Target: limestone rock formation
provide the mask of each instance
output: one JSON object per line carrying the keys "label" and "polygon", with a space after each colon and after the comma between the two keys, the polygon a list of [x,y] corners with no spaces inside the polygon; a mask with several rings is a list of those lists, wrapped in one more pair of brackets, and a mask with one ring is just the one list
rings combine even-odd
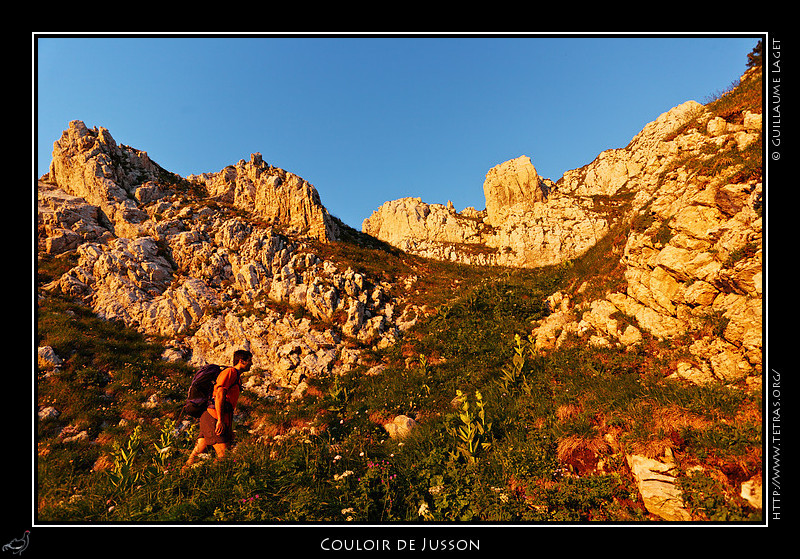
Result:
{"label": "limestone rock formation", "polygon": [[494,226],[501,226],[512,212],[520,206],[523,211],[538,202],[546,200],[546,187],[531,162],[527,156],[522,156],[500,164],[488,170],[483,187],[486,201],[487,222]]}
{"label": "limestone rock formation", "polygon": [[68,194],[83,198],[87,203],[97,206],[113,232],[119,236],[135,236],[139,230],[137,226],[146,220],[146,214],[139,207],[136,200],[137,193],[141,188],[149,197],[156,186],[161,170],[146,153],[117,143],[105,128],[88,129],[82,121],[72,121],[53,146],[53,157],[46,182],[57,185]]}
{"label": "limestone rock formation", "polygon": [[272,166],[264,162],[260,153],[253,153],[249,161],[240,160],[236,165],[229,166],[216,173],[206,173],[199,175],[189,175],[186,179],[203,183],[212,197],[232,204],[237,207],[251,211],[265,218],[268,222],[281,226],[290,233],[310,236],[322,240],[331,240],[337,237],[336,225],[321,202],[317,190],[309,183],[297,175]]}
{"label": "limestone rock formation", "polygon": [[[149,217],[143,207],[173,192],[179,185],[181,178],[168,172],[152,161],[146,152],[117,143],[107,129],[101,127],[89,128],[81,121],[72,121],[54,145],[50,170],[44,181],[99,208],[101,217],[114,235],[131,237],[153,228],[147,222]],[[216,173],[187,176],[187,181],[204,186],[212,198],[259,215],[269,222],[290,232],[323,240],[336,239],[336,225],[321,202],[317,190],[309,183],[298,176],[264,163],[260,154],[255,153],[247,163],[243,160]]]}
{"label": "limestone rock formation", "polygon": [[696,117],[703,111],[703,106],[694,101],[688,101],[660,115],[656,120],[649,123],[636,135],[626,147],[604,150],[587,166],[566,172],[558,182],[558,191],[575,196],[611,196],[626,188],[630,190],[636,190],[647,185],[652,175],[669,160],[679,155],[685,143],[693,141],[691,137],[678,139],[673,137],[682,126]]}
{"label": "limestone rock formation", "polygon": [[[720,156],[731,160],[760,159],[761,114],[745,110],[739,119],[728,122],[692,100],[667,111],[643,128],[625,148],[606,150],[587,166],[567,172],[557,183],[539,177],[527,156],[512,159],[488,171],[484,184],[487,210],[456,212],[451,205],[427,204],[415,197],[385,203],[363,223],[364,231],[407,251],[430,257],[474,264],[537,266],[562,263],[582,254],[612,230],[624,231],[627,239],[619,255],[625,286],[622,290],[606,289],[604,297],[587,299],[578,292],[554,294],[553,311],[532,333],[540,350],[555,347],[574,337],[595,345],[636,346],[647,336],[660,340],[686,340],[688,355],[674,364],[674,376],[693,382],[758,383],[762,365],[762,185],[760,179],[737,179],[741,164],[703,171],[703,165]],[[762,79],[757,71],[748,71],[741,80]]]}
{"label": "limestone rock formation", "polygon": [[[303,379],[348,369],[359,361],[358,345],[382,347],[395,342],[402,333],[396,307],[403,304],[403,293],[383,282],[374,282],[360,274],[318,257],[306,244],[308,237],[323,241],[335,238],[336,228],[313,187],[298,176],[265,164],[259,154],[219,172],[183,179],[158,167],[144,152],[118,145],[104,128],[91,129],[75,120],[55,144],[51,168],[38,184],[38,249],[55,257],[68,252],[76,255],[77,265],[46,287],[86,303],[101,318],[120,321],[146,334],[165,337],[169,359],[182,358],[196,366],[209,362],[227,363],[235,349],[246,348],[254,353],[254,368],[263,371],[262,383],[295,388]],[[200,183],[210,196],[194,197],[189,193]],[[249,218],[238,217],[229,207],[240,208]]]}
{"label": "limestone rock formation", "polygon": [[[761,114],[745,111],[740,123],[727,122],[691,102],[670,111],[646,127],[626,149],[607,152],[586,169],[566,174],[558,188],[587,193],[591,187],[611,194],[634,188],[627,238],[620,258],[625,286],[622,290],[609,289],[599,298],[581,298],[581,289],[553,295],[552,313],[533,330],[538,349],[546,351],[576,337],[594,345],[636,346],[646,334],[658,340],[672,340],[685,346],[687,355],[673,363],[673,376],[694,383],[760,384],[762,365],[763,297],[762,275],[763,257],[762,205],[763,189],[760,178],[739,179],[739,165],[705,173],[701,163],[716,155],[734,159],[761,140]],[[750,157],[760,159],[760,150],[752,150]],[[681,122],[689,124],[677,134]],[[756,79],[761,76],[746,75],[743,79]]]}
{"label": "limestone rock formation", "polygon": [[363,231],[407,252],[445,260],[455,260],[468,263],[491,264],[493,250],[486,247],[484,239],[488,227],[480,218],[458,213],[451,208],[440,204],[429,204],[422,202],[421,198],[404,198],[385,203],[363,223]]}
{"label": "limestone rock formation", "polygon": [[103,215],[98,206],[87,203],[85,199],[78,196],[74,196],[40,181],[38,189],[38,203],[37,220],[38,238],[44,243],[40,248],[49,254],[57,254],[76,249],[78,245],[86,241],[96,241],[112,235],[107,226],[102,225],[108,221],[103,220]]}
{"label": "limestone rock formation", "polygon": [[384,204],[362,223],[362,230],[402,249],[428,257],[478,264],[536,267],[555,264],[580,256],[607,234],[614,221],[626,217],[621,208],[631,198],[634,209],[647,201],[649,191],[655,188],[653,181],[669,162],[682,155],[695,139],[691,136],[669,139],[682,125],[696,117],[704,107],[693,101],[689,101],[663,114],[643,128],[625,148],[606,150],[587,166],[567,172],[556,182],[541,178],[527,156],[521,156],[498,165],[488,171],[483,186],[487,209],[479,213],[470,208],[459,214],[454,209],[409,198]]}
{"label": "limestone rock formation", "polygon": [[493,167],[487,174],[484,185],[487,207],[482,212],[470,207],[459,213],[451,205],[426,204],[418,197],[386,202],[362,224],[363,231],[406,251],[428,257],[478,265],[497,265],[534,267],[559,263],[579,256],[598,241],[609,229],[607,217],[595,211],[592,199],[563,195],[552,189],[552,181],[541,179],[527,156],[522,156]]}

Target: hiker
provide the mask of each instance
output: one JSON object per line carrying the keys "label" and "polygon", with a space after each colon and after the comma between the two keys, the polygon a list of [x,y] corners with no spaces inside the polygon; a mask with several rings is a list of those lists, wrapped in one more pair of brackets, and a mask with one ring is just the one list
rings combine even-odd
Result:
{"label": "hiker", "polygon": [[222,369],[214,385],[213,395],[207,407],[200,417],[200,432],[198,440],[185,465],[190,466],[195,462],[197,455],[203,453],[209,445],[213,446],[219,461],[224,457],[233,440],[233,415],[241,390],[240,378],[241,374],[249,370],[252,364],[252,355],[249,351],[238,350],[233,353],[234,366]]}

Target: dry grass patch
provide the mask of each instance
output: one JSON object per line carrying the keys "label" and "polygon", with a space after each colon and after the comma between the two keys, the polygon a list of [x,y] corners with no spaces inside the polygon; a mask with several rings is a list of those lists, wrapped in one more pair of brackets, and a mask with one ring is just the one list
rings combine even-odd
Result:
{"label": "dry grass patch", "polygon": [[557,448],[557,455],[559,463],[568,466],[571,471],[579,475],[584,475],[596,472],[602,455],[610,451],[610,446],[599,432],[596,436],[588,437],[580,435],[571,435],[559,441]]}

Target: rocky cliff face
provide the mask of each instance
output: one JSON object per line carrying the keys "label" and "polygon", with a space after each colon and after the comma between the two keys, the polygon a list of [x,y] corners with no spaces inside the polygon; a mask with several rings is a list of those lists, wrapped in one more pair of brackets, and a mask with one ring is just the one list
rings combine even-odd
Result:
{"label": "rocky cliff face", "polygon": [[250,161],[241,160],[234,166],[229,166],[217,173],[205,173],[201,175],[190,175],[187,179],[191,181],[198,181],[205,185],[212,197],[254,213],[266,219],[268,223],[278,225],[292,235],[305,235],[322,240],[331,240],[337,237],[337,227],[322,204],[318,193],[312,185],[297,175],[269,165],[262,160],[261,154],[251,154]]}
{"label": "rocky cliff face", "polygon": [[147,153],[128,146],[117,144],[107,129],[100,127],[89,129],[82,121],[73,121],[54,144],[52,164],[45,181],[72,195],[84,198],[87,202],[98,207],[110,231],[118,236],[130,237],[154,232],[155,223],[144,207],[174,192],[179,184],[188,182],[206,189],[213,200],[231,205],[264,218],[269,224],[278,226],[290,233],[325,240],[335,239],[337,231],[315,188],[301,177],[264,163],[260,154],[252,154],[249,162],[243,160],[218,172],[191,176],[184,180],[166,171],[150,159]]}
{"label": "rocky cliff face", "polygon": [[[566,173],[557,183],[541,178],[525,155],[492,168],[484,181],[487,209],[456,212],[452,205],[426,204],[416,197],[387,202],[363,223],[365,232],[413,254],[480,265],[534,266],[567,264],[613,232],[625,240],[608,258],[618,259],[622,283],[606,285],[602,277],[551,295],[551,313],[532,333],[543,351],[577,337],[590,344],[634,347],[646,337],[674,341],[680,356],[673,362],[674,374],[695,382],[757,381],[762,366],[762,187],[760,175],[740,171],[756,160],[760,168],[761,116],[757,109],[737,112],[722,117],[692,100],[668,111],[642,129],[625,148],[604,151],[589,165]],[[312,186],[298,176],[265,164],[258,153],[218,172],[182,178],[163,170],[142,151],[116,144],[107,130],[73,122],[54,146],[51,170],[39,183],[39,248],[52,254],[74,253],[78,264],[47,288],[84,300],[102,317],[120,320],[147,333],[167,337],[173,355],[198,363],[227,360],[235,348],[250,348],[257,366],[272,372],[268,381],[294,387],[304,377],[345,370],[359,361],[357,346],[392,344],[411,323],[399,308],[415,315],[402,286],[369,279],[315,254],[304,239],[333,240],[338,231]],[[760,80],[760,74],[749,73],[742,80]]]}
{"label": "rocky cliff face", "polygon": [[554,189],[552,181],[541,179],[527,155],[500,164],[488,171],[483,187],[486,198],[486,209],[481,211],[469,208],[457,213],[452,205],[426,204],[419,198],[407,198],[385,203],[363,222],[363,231],[408,252],[427,257],[478,265],[524,266],[533,267],[555,264],[581,255],[608,232],[609,220],[604,214],[595,210],[593,200],[587,196],[563,195]]}
{"label": "rocky cliff face", "polygon": [[[235,348],[251,349],[256,367],[266,370],[263,385],[274,383],[294,388],[305,378],[347,369],[358,361],[356,346],[391,344],[408,325],[395,310],[402,297],[393,286],[377,282],[315,255],[304,239],[330,240],[337,231],[313,187],[301,178],[265,164],[257,154],[226,169],[184,180],[163,170],[143,152],[116,144],[106,129],[89,129],[82,123],[74,121],[55,144],[50,172],[40,180],[38,192],[38,248],[53,255],[75,253],[78,264],[47,287],[86,302],[101,317],[120,321],[147,334],[163,336],[170,347],[164,357],[183,358],[196,365],[208,362],[228,363]],[[192,196],[198,185],[207,189],[208,196]]]}
{"label": "rocky cliff face", "polygon": [[[539,348],[548,349],[576,335],[592,344],[632,346],[641,342],[644,333],[688,348],[675,365],[675,374],[697,382],[754,380],[760,375],[762,351],[762,186],[760,173],[743,175],[742,168],[761,163],[761,108],[720,116],[691,100],[667,112],[643,128],[625,148],[605,150],[589,165],[566,173],[557,183],[541,178],[525,155],[490,169],[485,179],[486,210],[456,212],[451,205],[427,204],[414,197],[385,203],[362,224],[364,231],[402,249],[429,257],[482,265],[537,266],[563,263],[584,253],[613,230],[628,236],[619,257],[626,287],[600,286],[605,295],[594,299],[583,294],[588,285],[577,286],[572,293],[554,293],[551,299],[552,314],[533,331]],[[761,80],[760,70],[746,72],[741,81]]]}
{"label": "rocky cliff face", "polygon": [[[556,347],[574,335],[592,344],[631,347],[641,342],[643,334],[670,341],[676,350],[672,369],[675,376],[694,382],[752,383],[759,386],[762,363],[762,271],[763,261],[761,155],[761,114],[745,111],[726,120],[693,103],[669,112],[644,129],[627,148],[603,153],[589,168],[568,174],[560,186],[576,193],[594,187],[615,195],[626,189],[632,194],[626,240],[619,263],[624,275],[623,287],[605,289],[600,297],[582,297],[583,284],[570,293],[555,293],[551,299],[552,312],[534,332],[539,348]],[[746,75],[743,79],[760,80],[760,75]],[[759,169],[756,173],[742,170],[749,166]]]}

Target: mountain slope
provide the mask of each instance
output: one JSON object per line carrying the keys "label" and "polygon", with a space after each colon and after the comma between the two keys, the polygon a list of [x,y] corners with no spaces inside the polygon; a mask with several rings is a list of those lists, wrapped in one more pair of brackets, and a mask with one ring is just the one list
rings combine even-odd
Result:
{"label": "mountain slope", "polygon": [[[61,147],[73,164],[56,163],[39,184],[39,264],[37,286],[38,517],[46,521],[304,521],[415,522],[420,520],[505,522],[758,519],[760,514],[761,232],[760,74],[751,70],[736,89],[705,107],[690,103],[693,118],[666,118],[646,129],[626,148],[605,152],[593,163],[545,186],[550,200],[572,198],[604,219],[608,231],[580,253],[536,268],[473,266],[410,255],[333,220],[285,222],[284,214],[243,209],[287,173],[263,164],[259,156],[201,179],[182,179],[164,171],[143,152],[116,144],[107,131],[72,124]],[[225,362],[235,348],[248,347],[256,354],[238,414],[236,460],[177,473],[193,435],[191,422],[169,423],[188,386],[192,368],[207,360]],[[309,189],[299,188],[298,207],[324,217]],[[531,215],[524,201],[505,214]],[[128,469],[119,448],[136,448]],[[396,438],[400,423],[411,432]]]}

